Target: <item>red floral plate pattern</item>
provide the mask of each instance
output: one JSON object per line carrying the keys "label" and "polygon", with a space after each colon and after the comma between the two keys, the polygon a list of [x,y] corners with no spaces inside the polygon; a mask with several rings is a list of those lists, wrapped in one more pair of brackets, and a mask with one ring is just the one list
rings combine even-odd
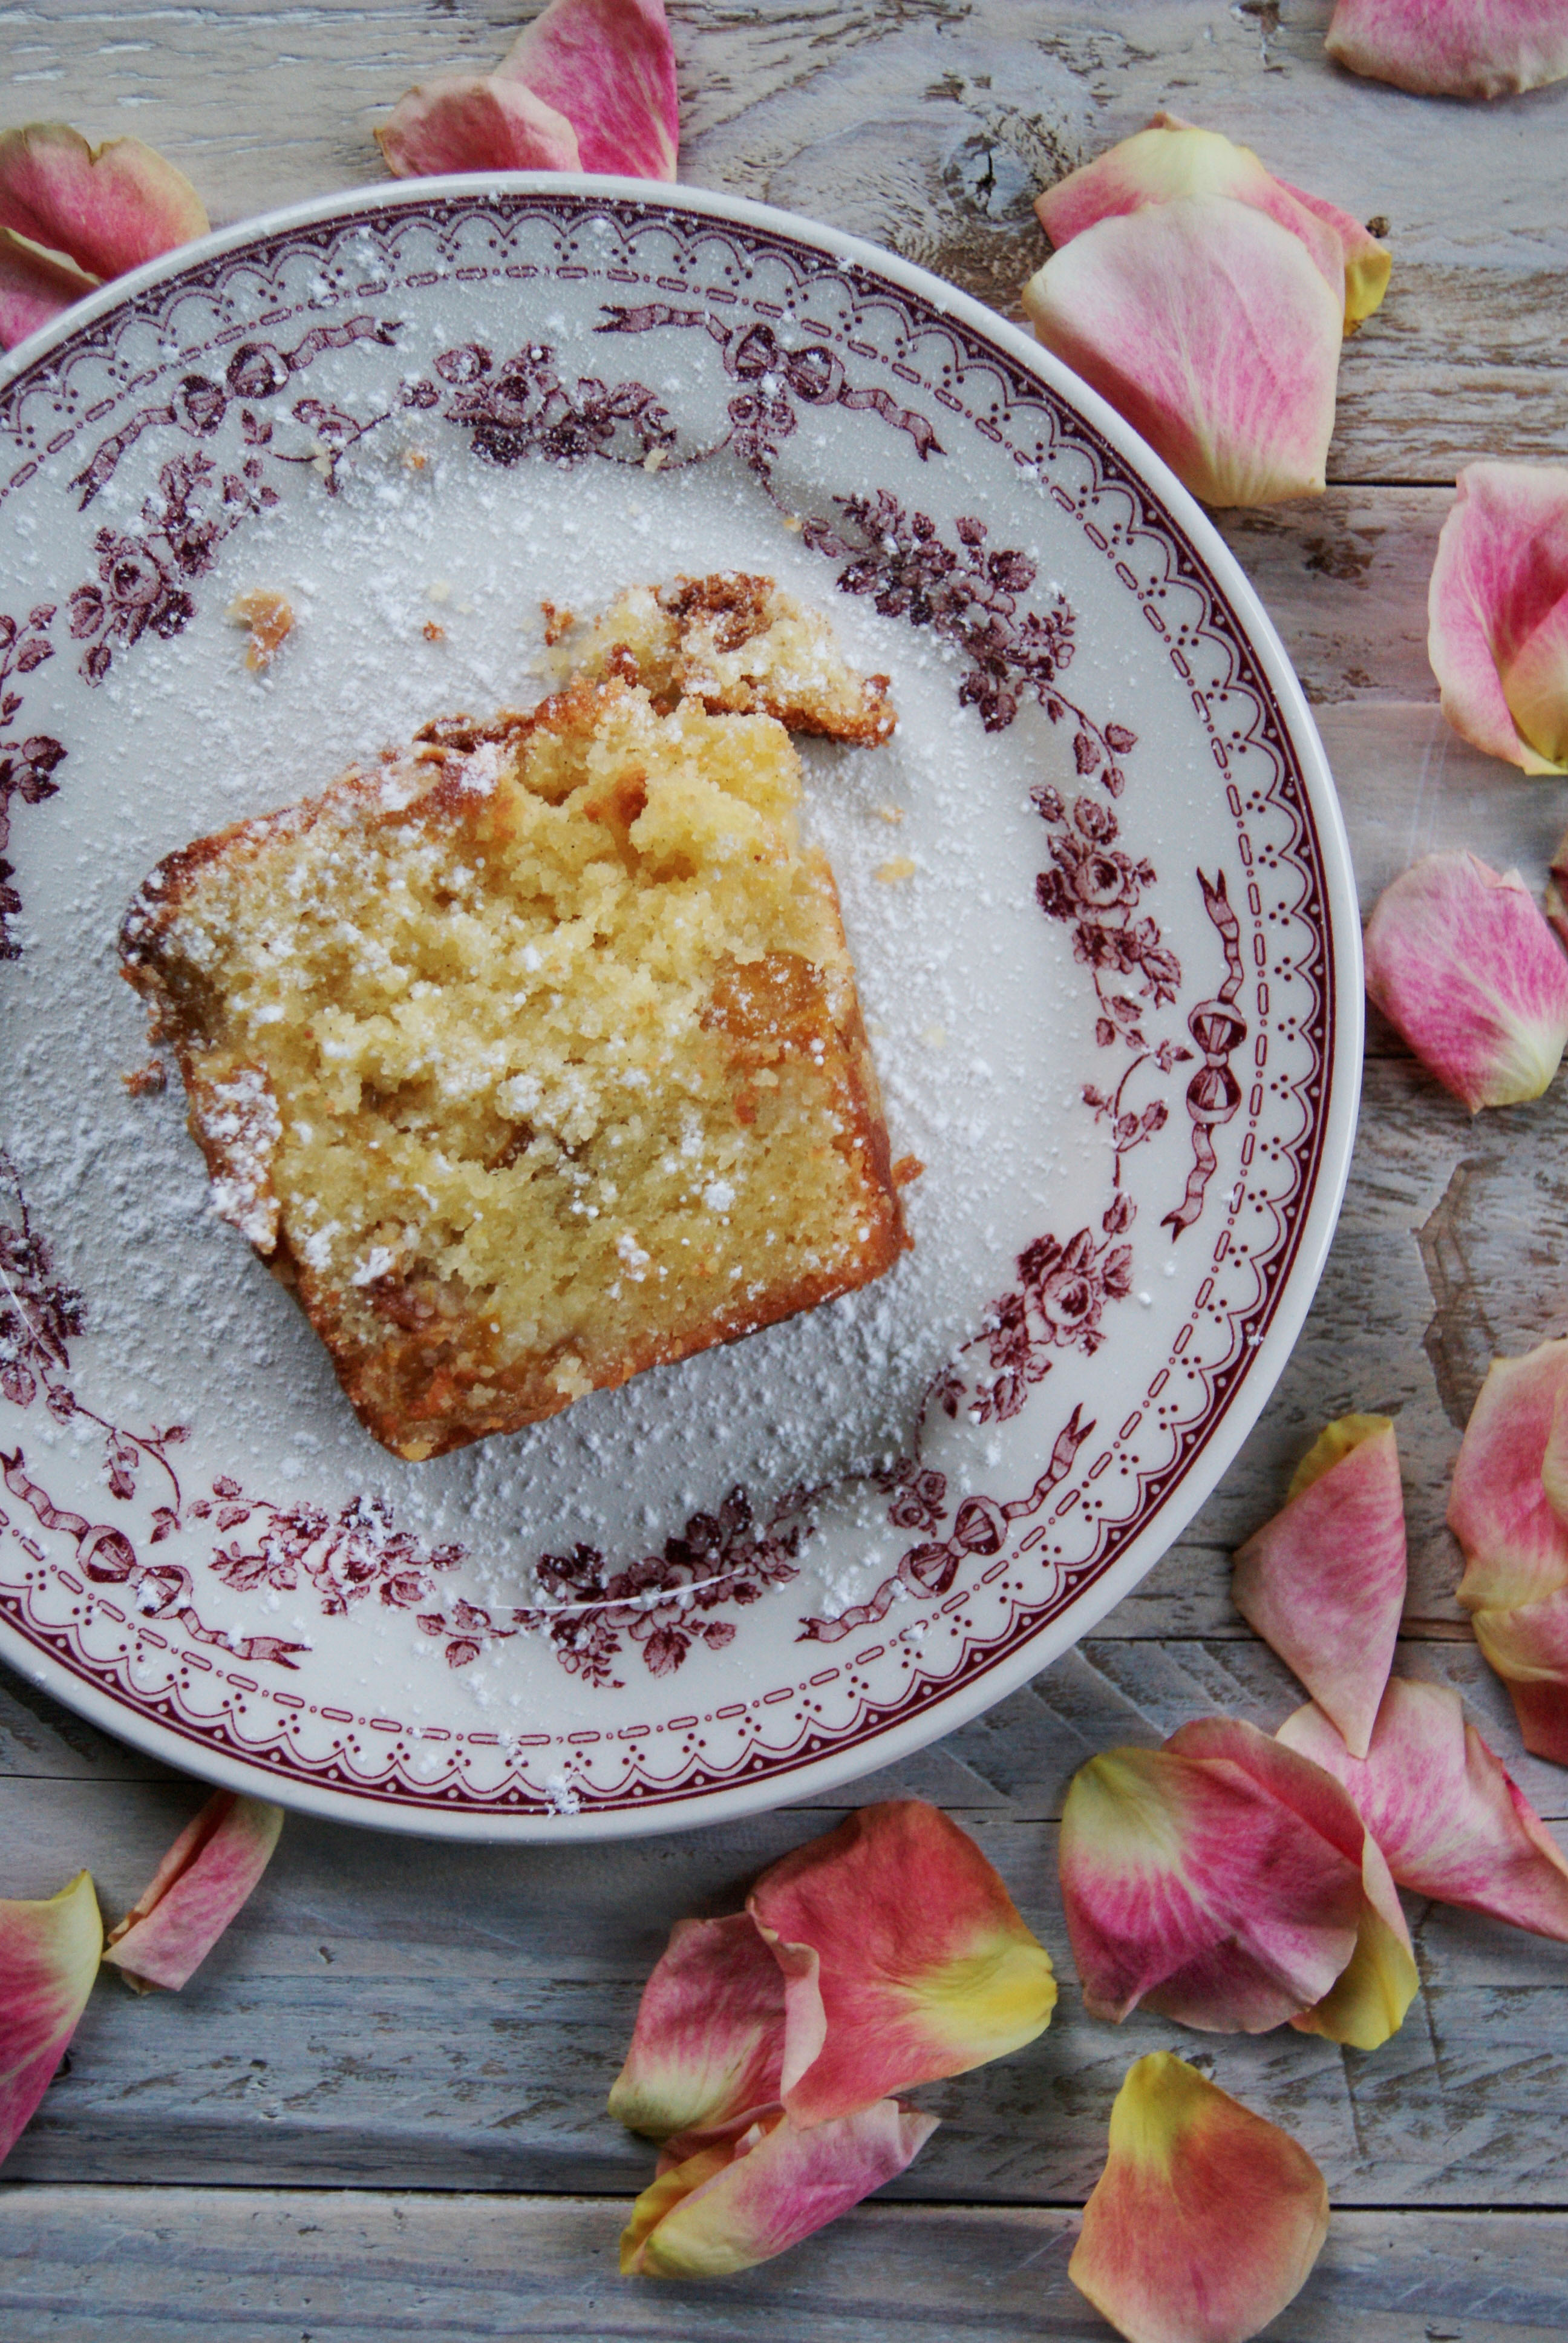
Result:
{"label": "red floral plate pattern", "polygon": [[[1332,1232],[1353,1131],[1361,1036],[1359,929],[1333,789],[1298,686],[1266,620],[1201,513],[1111,413],[1009,326],[924,274],[835,233],[739,201],[608,180],[517,177],[361,191],[213,237],[100,295],[15,355],[0,393],[0,519],[13,586],[0,619],[0,980],[6,1108],[0,1146],[0,1652],[80,1712],[179,1765],[347,1819],[481,1838],[610,1835],[709,1820],[839,1784],[960,1724],[1064,1650],[1150,1567],[1220,1476],[1289,1354]],[[576,1407],[556,1423],[420,1468],[387,1459],[355,1425],[303,1322],[210,1211],[176,1096],[156,1096],[112,951],[118,914],[146,867],[189,836],[299,795],[432,711],[522,696],[538,601],[588,606],[632,578],[744,563],[831,610],[853,656],[890,674],[901,727],[891,749],[810,757],[812,814],[834,854],[894,1131],[928,1166],[910,1202],[916,1252],[877,1289]],[[285,585],[299,623],[265,679],[247,677],[223,617],[236,590]]]}

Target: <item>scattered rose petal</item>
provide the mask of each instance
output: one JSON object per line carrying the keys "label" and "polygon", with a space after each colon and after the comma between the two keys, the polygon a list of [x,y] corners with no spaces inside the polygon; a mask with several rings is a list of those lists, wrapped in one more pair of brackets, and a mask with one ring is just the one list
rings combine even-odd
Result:
{"label": "scattered rose petal", "polygon": [[1333,1719],[1356,1754],[1364,1756],[1396,1645],[1407,1580],[1403,1506],[1393,1425],[1387,1417],[1346,1417],[1330,1425],[1298,1469],[1285,1508],[1242,1546],[1235,1557],[1231,1591],[1236,1606]]}
{"label": "scattered rose petal", "polygon": [[1448,1687],[1395,1678],[1387,1689],[1366,1760],[1353,1758],[1332,1725],[1313,1704],[1302,1708],[1281,1728],[1280,1740],[1336,1775],[1350,1794],[1399,1884],[1415,1892],[1481,1911],[1537,1934],[1568,1942],[1568,1866],[1546,1828],[1474,1727],[1465,1723],[1459,1696]]}
{"label": "scattered rose petal", "polygon": [[1119,2022],[1141,2002],[1181,2022],[1207,2030],[1266,2031],[1323,2000],[1352,1960],[1363,1913],[1363,1825],[1336,1783],[1312,1764],[1282,1768],[1271,1761],[1268,1737],[1235,1720],[1215,1719],[1183,1727],[1159,1751],[1124,1747],[1095,1757],[1074,1776],[1063,1809],[1060,1858],[1068,1930],[1091,2014]]}
{"label": "scattered rose petal", "polygon": [[98,1967],[104,1936],[91,1877],[84,1871],[54,1898],[35,1901],[0,1901],[0,2160],[4,2159],[31,2117],[53,2077],[86,2004]]}
{"label": "scattered rose petal", "polygon": [[537,169],[571,171],[580,168],[580,148],[572,125],[525,86],[491,76],[454,76],[415,86],[401,98],[386,123],[376,126],[375,135],[392,175],[406,177],[462,172]]}
{"label": "scattered rose petal", "polygon": [[715,1920],[678,1922],[643,1992],[628,2055],[610,2095],[609,2112],[631,2129],[660,2140],[693,2131],[715,2130],[766,2109],[780,2097],[785,2025],[785,1980],[779,1964],[749,1913]]}
{"label": "scattered rose petal", "polygon": [[0,133],[0,225],[75,262],[82,269],[103,279],[115,277],[208,231],[208,216],[190,181],[161,155],[134,137],[121,137],[95,147],[67,125],[43,122]]}
{"label": "scattered rose petal", "polygon": [[1310,2157],[1282,2130],[1250,2111],[1171,2053],[1145,2056],[1131,2068],[1111,2111],[1107,2165],[1089,2199],[1068,2275],[1096,2309],[1131,2343],[1243,2343],[1269,2323],[1298,2294],[1327,2234],[1328,2200],[1322,2175]]}
{"label": "scattered rose petal", "polygon": [[1352,1958],[1329,1992],[1312,2007],[1292,2017],[1292,2027],[1365,2050],[1376,2049],[1398,2031],[1421,1983],[1408,1930],[1390,1866],[1369,1827],[1362,1838],[1362,1906]]}
{"label": "scattered rose petal", "polygon": [[41,252],[8,231],[0,229],[0,349],[10,349],[95,288],[97,281],[68,262]]}
{"label": "scattered rose petal", "polygon": [[831,1833],[783,1858],[759,1879],[748,1905],[784,1972],[787,2016],[781,2097],[794,2122],[804,2128],[851,2112],[892,2091],[966,2071],[1033,2040],[1049,2024],[1057,1993],[1049,1956],[1021,1920],[998,1874],[969,1836],[936,1807],[910,1799],[863,1808]]}
{"label": "scattered rose petal", "polygon": [[663,0],[554,0],[527,27],[492,75],[452,77],[410,91],[375,134],[395,176],[511,168],[574,170],[673,180],[679,144],[675,65]]}
{"label": "scattered rose petal", "polygon": [[1332,420],[1344,305],[1302,238],[1262,212],[1226,196],[1196,195],[1101,218],[1059,249],[1023,289],[1023,303],[1039,339],[1116,407],[1197,495],[1216,506],[1251,506],[1321,491]]}
{"label": "scattered rose petal", "polygon": [[1327,52],[1346,69],[1420,94],[1490,98],[1526,91],[1568,75],[1568,17],[1560,0],[1338,0],[1326,38]]}
{"label": "scattered rose petal", "polygon": [[1267,215],[1299,238],[1334,294],[1343,296],[1346,330],[1352,330],[1380,305],[1392,265],[1390,251],[1348,214],[1320,197],[1309,196],[1273,176],[1251,150],[1161,111],[1140,132],[1065,177],[1036,199],[1034,209],[1057,250],[1099,220],[1182,196],[1214,196],[1232,198]]}
{"label": "scattered rose petal", "polygon": [[1524,1745],[1533,1755],[1568,1766],[1568,1590],[1562,1590],[1543,1602],[1502,1609],[1477,1608],[1472,1613],[1472,1623],[1480,1648],[1495,1673],[1506,1682]]}
{"label": "scattered rose petal", "polygon": [[109,1936],[103,1958],[118,1966],[137,1990],[182,1988],[246,1902],[266,1866],[281,1830],[284,1810],[268,1803],[221,1790],[214,1795],[170,1847],[147,1887]]}
{"label": "scattered rose petal", "polygon": [[779,2109],[770,2109],[737,2138],[707,2147],[658,2177],[638,2199],[621,2241],[622,2274],[688,2278],[729,2275],[771,2258],[829,2221],[906,2168],[938,2122],[885,2098],[859,2111],[800,2129]]}
{"label": "scattered rose petal", "polygon": [[1425,856],[1383,890],[1365,934],[1366,990],[1428,1070],[1473,1113],[1483,1109],[1541,1097],[1555,1075],[1568,1035],[1568,960],[1517,870],[1500,876],[1471,853],[1452,850]]}
{"label": "scattered rose petal", "polygon": [[1460,471],[1455,500],[1442,526],[1429,589],[1429,659],[1440,688],[1443,715],[1457,732],[1473,745],[1534,775],[1568,770],[1568,466],[1480,462]]}

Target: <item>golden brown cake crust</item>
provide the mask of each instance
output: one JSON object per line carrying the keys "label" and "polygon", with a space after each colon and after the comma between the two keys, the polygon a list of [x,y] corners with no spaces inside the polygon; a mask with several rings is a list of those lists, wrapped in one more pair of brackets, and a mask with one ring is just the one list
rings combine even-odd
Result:
{"label": "golden brown cake crust", "polygon": [[[830,871],[794,832],[798,769],[786,737],[767,717],[710,717],[689,701],[669,714],[617,672],[573,683],[530,712],[431,722],[411,749],[349,770],[317,798],[196,840],[157,866],[126,917],[122,972],[148,1002],[155,1034],[173,1044],[218,1207],[297,1296],[361,1421],[390,1450],[416,1461],[550,1416],[588,1392],[806,1310],[884,1273],[909,1242]],[[467,970],[490,946],[501,997]]]}

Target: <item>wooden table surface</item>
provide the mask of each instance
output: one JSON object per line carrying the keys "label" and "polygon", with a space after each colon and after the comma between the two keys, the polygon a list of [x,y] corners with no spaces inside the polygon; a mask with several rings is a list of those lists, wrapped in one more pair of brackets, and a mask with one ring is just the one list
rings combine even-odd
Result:
{"label": "wooden table surface", "polygon": [[[944,2123],[913,2168],[882,2197],[765,2269],[701,2288],[619,2279],[615,2240],[652,2157],[603,2114],[642,1980],[677,1916],[733,1907],[751,1873],[832,1819],[823,1803],[736,1825],[582,1851],[451,1848],[292,1818],[262,1889],[186,1992],[135,2004],[106,1976],[0,2191],[0,2338],[6,2343],[379,2343],[508,2338],[886,2343],[895,2333],[1009,2343],[1107,2335],[1065,2278],[1077,2211],[1102,2161],[1110,2099],[1133,2056],[1172,2046],[1297,2136],[1325,2169],[1335,2214],[1309,2286],[1270,2332],[1296,2343],[1562,2338],[1568,2316],[1568,1951],[1468,1915],[1410,1902],[1423,1991],[1394,2040],[1371,2056],[1287,2031],[1256,2039],[1200,2036],[1139,2016],[1117,2032],[1083,2017],[1057,1898],[1054,1828],[1068,1778],[1089,1754],[1218,1710],[1273,1728],[1301,1695],[1229,1604],[1228,1552],[1279,1503],[1291,1463],[1325,1420],[1354,1407],[1397,1416],[1412,1546],[1403,1671],[1455,1684],[1536,1805],[1563,1832],[1568,1774],[1523,1756],[1510,1710],[1452,1599],[1458,1561],[1442,1513],[1457,1441],[1490,1357],[1568,1329],[1568,1089],[1472,1122],[1373,1021],[1351,1192],[1322,1288],[1290,1367],[1241,1455],[1178,1546],[1088,1642],[981,1719],[848,1798],[914,1792],[943,1803],[993,1857],[1064,1974],[1057,2021],[1028,2052],[919,2095]],[[670,0],[683,96],[682,178],[781,204],[878,239],[1016,316],[1017,287],[1044,255],[1030,194],[1164,106],[1254,145],[1281,174],[1390,226],[1395,272],[1385,307],[1346,350],[1326,497],[1221,522],[1296,659],[1342,791],[1364,904],[1417,853],[1461,843],[1539,883],[1568,814],[1568,791],[1482,758],[1444,728],[1424,654],[1426,580],[1457,466],[1478,456],[1568,459],[1568,85],[1489,106],[1422,101],[1335,73],[1322,58],[1323,0]],[[218,222],[382,176],[369,126],[413,81],[494,63],[520,14],[513,0],[7,0],[5,121],[64,116],[98,138],[134,130],[190,172]],[[0,1673],[0,1894],[46,1895],[85,1862],[117,1912],[204,1794]]]}

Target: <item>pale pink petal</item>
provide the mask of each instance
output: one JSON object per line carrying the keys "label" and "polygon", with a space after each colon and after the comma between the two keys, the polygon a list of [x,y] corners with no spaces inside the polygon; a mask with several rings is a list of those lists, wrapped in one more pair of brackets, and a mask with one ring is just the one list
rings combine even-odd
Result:
{"label": "pale pink petal", "polygon": [[521,169],[576,170],[580,167],[579,142],[571,124],[528,88],[490,75],[444,78],[409,90],[375,134],[389,169],[397,176],[437,176],[445,173]]}
{"label": "pale pink petal", "polygon": [[190,182],[166,159],[135,137],[117,138],[95,148],[69,126],[47,122],[0,132],[0,226],[68,257],[86,273],[110,278],[208,231],[206,210]]}
{"label": "pale pink petal", "polygon": [[1158,2051],[1131,2067],[1111,2110],[1108,2162],[1085,2207],[1081,2232],[1069,2265],[1070,2279],[1130,2343],[1243,2343],[1275,2318],[1301,2289],[1327,2234],[1328,2201],[1322,2173],[1289,2135],[1253,2114],[1174,2055]]}
{"label": "pale pink petal", "polygon": [[75,268],[74,265],[42,252],[5,230],[0,228],[0,348],[9,349],[96,287],[96,279]]}
{"label": "pale pink petal", "polygon": [[1549,1453],[1560,1456],[1564,1424],[1568,1423],[1568,1339],[1544,1342],[1519,1359],[1493,1359],[1468,1423],[1455,1465],[1447,1519],[1464,1553],[1467,1567],[1457,1593],[1460,1601],[1473,1610],[1503,1610],[1543,1600],[1568,1584],[1568,1527],[1553,1505],[1544,1475]]}
{"label": "pale pink petal", "polygon": [[1568,1867],[1544,1826],[1474,1727],[1465,1723],[1458,1695],[1447,1687],[1395,1678],[1390,1682],[1366,1761],[1352,1758],[1332,1725],[1313,1704],[1296,1712],[1281,1729],[1280,1741],[1336,1775],[1352,1796],[1398,1884],[1414,1892],[1478,1910],[1541,1935],[1568,1942]]}
{"label": "pale pink petal", "polygon": [[1160,1752],[1128,1747],[1092,1758],[1075,1776],[1065,1801],[1059,1855],[1068,1930],[1091,2014],[1119,2022],[1141,2001],[1181,2022],[1209,2030],[1266,2031],[1323,1999],[1351,1961],[1362,1914],[1362,1828],[1352,1805],[1331,1779],[1312,1765],[1275,1765],[1267,1737],[1233,1720],[1212,1720],[1181,1729]]}
{"label": "pale pink petal", "polygon": [[678,157],[678,129],[676,73],[664,0],[552,0],[552,5],[528,25],[496,72],[508,84],[524,83],[575,126],[583,170],[673,181]]}
{"label": "pale pink petal", "polygon": [[861,2110],[801,2130],[779,2109],[771,2110],[736,2140],[707,2148],[658,2177],[638,2199],[621,2241],[622,2274],[686,2278],[729,2276],[776,2256],[834,2218],[905,2169],[936,2127],[937,2119],[883,2099]]}
{"label": "pale pink petal", "polygon": [[1425,856],[1387,888],[1375,907],[1365,934],[1366,990],[1428,1070],[1472,1111],[1535,1099],[1551,1084],[1568,1039],[1568,960],[1517,870],[1499,875],[1468,851],[1452,850]]}
{"label": "pale pink petal", "polygon": [[779,2101],[785,2026],[785,1985],[781,1969],[749,1914],[713,1920],[678,1922],[644,1990],[627,2060],[609,2097],[609,2112],[630,2128],[658,2139],[695,2131],[717,2130]]}
{"label": "pale pink petal", "polygon": [[[1455,501],[1442,526],[1429,590],[1429,659],[1440,687],[1442,712],[1460,736],[1489,753],[1537,774],[1563,770],[1567,760],[1550,752],[1561,740],[1564,709],[1541,699],[1550,690],[1556,656],[1553,615],[1568,596],[1568,467],[1483,462],[1468,466],[1459,474]],[[1505,679],[1543,627],[1541,647],[1524,657],[1513,689],[1539,737],[1525,738]]]}
{"label": "pale pink petal", "polygon": [[1356,1417],[1328,1427],[1329,1463],[1237,1553],[1231,1588],[1236,1606],[1334,1720],[1358,1755],[1365,1752],[1396,1645],[1406,1586],[1406,1544],[1401,1482],[1393,1426],[1385,1417]]}
{"label": "pale pink petal", "polygon": [[276,1805],[221,1790],[215,1793],[170,1848],[147,1887],[111,1933],[104,1955],[137,1989],[179,1989],[201,1963],[253,1891],[268,1863],[283,1824],[283,1810]]}
{"label": "pale pink petal", "polygon": [[1331,56],[1349,70],[1420,94],[1493,98],[1537,87],[1568,75],[1568,15],[1560,0],[1338,0],[1325,43]]}
{"label": "pale pink petal", "polygon": [[912,1799],[863,1808],[835,1831],[783,1858],[759,1878],[748,1905],[783,1968],[788,2014],[781,2099],[798,2126],[817,2125],[900,2089],[962,2072],[1023,2046],[1045,2030],[1057,1997],[1050,1957],[1021,1920],[998,1874],[971,1839],[937,1808]]}
{"label": "pale pink petal", "polygon": [[87,2001],[98,1967],[104,1935],[91,1877],[84,1871],[54,1898],[37,1901],[0,1901],[0,2160],[4,2159],[31,2117],[55,2074]]}
{"label": "pale pink petal", "polygon": [[1508,1608],[1475,1607],[1471,1617],[1478,1644],[1493,1670],[1507,1683],[1524,1745],[1533,1755],[1568,1765],[1568,1590],[1561,1589],[1545,1599]]}
{"label": "pale pink petal", "polygon": [[1261,212],[1225,196],[1180,197],[1095,223],[1057,251],[1024,289],[1022,300],[1039,340],[1109,400],[1167,461],[1193,493],[1218,506],[1251,506],[1321,491],[1333,416],[1343,308],[1300,238]]}

